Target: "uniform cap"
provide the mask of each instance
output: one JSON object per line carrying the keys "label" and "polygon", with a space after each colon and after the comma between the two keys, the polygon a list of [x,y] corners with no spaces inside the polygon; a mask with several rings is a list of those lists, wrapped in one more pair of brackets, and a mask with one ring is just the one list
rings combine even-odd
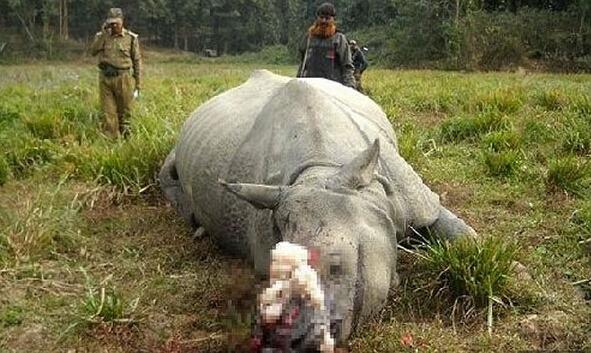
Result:
{"label": "uniform cap", "polygon": [[324,3],[323,3],[318,7],[316,12],[316,16],[330,16],[335,17],[336,15],[336,9],[335,7],[332,3],[326,2]]}
{"label": "uniform cap", "polygon": [[123,12],[121,8],[112,8],[108,11],[106,23],[107,22],[108,23],[123,22]]}

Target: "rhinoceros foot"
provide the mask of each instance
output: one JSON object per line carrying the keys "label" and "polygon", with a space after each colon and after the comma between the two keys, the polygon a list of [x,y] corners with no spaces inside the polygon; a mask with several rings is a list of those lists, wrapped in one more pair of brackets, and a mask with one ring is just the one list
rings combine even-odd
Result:
{"label": "rhinoceros foot", "polygon": [[461,219],[444,207],[442,206],[437,220],[429,227],[430,232],[439,236],[444,239],[451,240],[455,240],[459,238],[467,236],[476,238],[477,234],[473,228],[468,225]]}

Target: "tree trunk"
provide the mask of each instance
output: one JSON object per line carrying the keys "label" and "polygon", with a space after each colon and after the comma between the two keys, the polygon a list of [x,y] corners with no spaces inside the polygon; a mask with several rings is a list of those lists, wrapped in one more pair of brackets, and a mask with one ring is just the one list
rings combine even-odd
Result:
{"label": "tree trunk", "polygon": [[456,0],[456,6],[455,21],[455,25],[456,29],[457,29],[459,25],[460,11],[460,0]]}
{"label": "tree trunk", "polygon": [[60,40],[63,39],[63,24],[64,20],[63,15],[63,1],[61,0],[59,0],[59,6],[58,10],[59,16],[59,36]]}
{"label": "tree trunk", "polygon": [[35,42],[35,39],[25,21],[19,13],[15,11],[15,13],[17,17],[21,23],[27,35],[31,42]]}
{"label": "tree trunk", "polygon": [[62,11],[63,9],[63,21],[62,25],[63,25],[62,35],[62,39],[67,41],[69,38],[69,19],[68,4],[68,0],[63,0]]}
{"label": "tree trunk", "polygon": [[175,23],[174,32],[174,49],[179,49],[179,37],[178,28],[176,24]]}
{"label": "tree trunk", "polygon": [[583,10],[581,16],[579,32],[578,39],[578,45],[580,46],[579,51],[580,55],[584,53],[584,42],[585,44],[584,37],[584,28],[586,13],[587,12]]}

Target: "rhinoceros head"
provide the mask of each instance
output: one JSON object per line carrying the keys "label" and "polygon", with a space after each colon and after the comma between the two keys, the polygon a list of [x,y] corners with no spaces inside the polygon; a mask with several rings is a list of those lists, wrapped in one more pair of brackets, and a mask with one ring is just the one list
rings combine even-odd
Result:
{"label": "rhinoceros head", "polygon": [[311,168],[300,176],[292,186],[274,186],[238,183],[225,185],[227,189],[256,207],[273,210],[274,233],[279,239],[319,250],[321,255],[318,269],[325,288],[327,307],[331,308],[331,322],[336,329],[334,333],[337,339],[346,339],[357,324],[382,305],[386,298],[392,277],[395,276],[396,223],[393,218],[396,212],[387,194],[388,188],[377,180],[375,174],[379,153],[379,143],[377,139],[370,147],[348,163],[340,167],[325,167]]}

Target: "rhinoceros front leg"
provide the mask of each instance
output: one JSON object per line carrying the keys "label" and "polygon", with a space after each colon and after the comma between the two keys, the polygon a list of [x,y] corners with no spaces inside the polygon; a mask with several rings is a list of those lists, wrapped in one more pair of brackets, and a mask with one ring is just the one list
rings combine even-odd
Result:
{"label": "rhinoceros front leg", "polygon": [[436,220],[429,228],[430,232],[444,239],[453,240],[465,236],[476,237],[477,235],[474,229],[465,223],[465,222],[443,206],[441,206],[438,218]]}
{"label": "rhinoceros front leg", "polygon": [[167,157],[158,176],[160,186],[166,198],[170,201],[172,205],[187,223],[194,229],[200,230],[200,225],[192,210],[191,203],[189,199],[184,192],[181,185],[177,171],[176,166],[175,150],[173,150]]}

